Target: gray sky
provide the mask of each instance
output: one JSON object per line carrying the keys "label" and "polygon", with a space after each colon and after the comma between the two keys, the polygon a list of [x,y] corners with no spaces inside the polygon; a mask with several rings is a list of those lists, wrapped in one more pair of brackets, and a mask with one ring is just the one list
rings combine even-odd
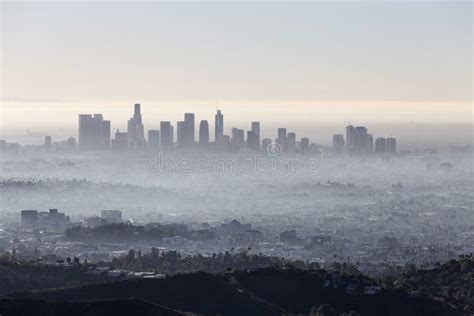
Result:
{"label": "gray sky", "polygon": [[10,98],[76,100],[173,99],[178,100],[213,99],[217,98],[237,100],[417,100],[432,101],[471,100],[472,85],[472,7],[471,3],[297,3],[225,3],[73,3],[54,2],[50,3],[2,3],[2,97]]}

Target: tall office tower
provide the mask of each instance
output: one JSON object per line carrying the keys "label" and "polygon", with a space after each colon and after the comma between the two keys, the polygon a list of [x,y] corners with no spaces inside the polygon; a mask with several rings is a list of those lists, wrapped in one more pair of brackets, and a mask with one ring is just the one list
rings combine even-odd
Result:
{"label": "tall office tower", "polygon": [[334,152],[339,153],[343,152],[345,143],[344,142],[344,136],[341,134],[335,134],[334,136],[333,134],[332,142],[333,150]]}
{"label": "tall office tower", "polygon": [[366,151],[367,143],[367,128],[362,126],[359,126],[355,128],[354,141],[354,151],[358,153],[362,153]]}
{"label": "tall office tower", "polygon": [[205,148],[207,148],[209,145],[209,128],[208,121],[206,120],[201,120],[199,130],[199,143],[200,147]]}
{"label": "tall office tower", "polygon": [[79,117],[79,150],[101,150],[110,148],[110,121],[104,121],[102,114],[94,114],[93,116],[90,114],[80,114]]}
{"label": "tall office tower", "polygon": [[395,154],[397,152],[396,143],[396,139],[394,138],[387,138],[386,143],[387,153]]}
{"label": "tall office tower", "polygon": [[159,151],[160,139],[160,131],[158,130],[149,130],[148,133],[148,138],[147,149],[150,151],[155,151],[153,152]]}
{"label": "tall office tower", "polygon": [[375,144],[375,152],[378,153],[385,153],[387,150],[387,142],[386,138],[382,138],[380,137],[376,139]]}
{"label": "tall office tower", "polygon": [[195,117],[194,113],[185,113],[184,118],[184,136],[183,140],[185,146],[190,147],[194,146],[195,142]]}
{"label": "tall office tower", "polygon": [[296,134],[292,132],[289,132],[287,136],[287,151],[290,152],[295,152],[296,150]]}
{"label": "tall office tower", "polygon": [[269,146],[270,146],[272,142],[270,138],[264,138],[262,141],[262,148],[261,146],[262,151],[268,152],[269,148]]}
{"label": "tall office tower", "polygon": [[[103,149],[109,150],[110,149],[111,135],[111,126],[110,121],[106,121],[102,120],[102,122],[100,124],[100,147]],[[101,118],[102,119],[102,115]]]}
{"label": "tall office tower", "polygon": [[251,131],[247,131],[247,147],[252,150],[259,150],[259,139],[255,132]]}
{"label": "tall office tower", "polygon": [[354,126],[350,125],[349,124],[346,128],[346,144],[345,144],[347,153],[348,152],[352,152],[354,149],[355,131],[355,130]]}
{"label": "tall office tower", "polygon": [[256,146],[257,144],[256,150],[258,150],[260,146],[260,122],[252,122],[251,125],[251,129],[252,133],[256,136]]}
{"label": "tall office tower", "polygon": [[365,153],[373,153],[373,135],[371,134],[366,134],[365,148],[364,149]]}
{"label": "tall office tower", "polygon": [[278,136],[276,140],[277,143],[281,146],[281,150],[284,151],[288,150],[287,149],[287,143],[286,132],[286,128],[278,128]]}
{"label": "tall office tower", "polygon": [[120,132],[118,129],[115,134],[115,138],[112,140],[112,144],[111,147],[112,151],[126,151],[128,147],[128,133],[124,132]]}
{"label": "tall office tower", "polygon": [[232,136],[231,143],[233,147],[233,149],[240,149],[244,144],[244,129],[232,128]]}
{"label": "tall office tower", "polygon": [[215,116],[215,143],[218,144],[220,143],[222,138],[224,134],[224,117],[219,109],[217,112]]}
{"label": "tall office tower", "polygon": [[305,154],[309,152],[309,138],[301,138],[301,151],[304,155]]}
{"label": "tall office tower", "polygon": [[144,127],[142,121],[141,109],[141,105],[137,103],[134,106],[134,113],[133,117],[128,120],[128,148],[131,150],[141,150],[145,148],[146,143],[144,135]]}
{"label": "tall office tower", "polygon": [[168,121],[161,121],[160,124],[160,133],[161,147],[164,149],[172,149],[173,145],[173,128],[170,122]]}
{"label": "tall office tower", "polygon": [[219,149],[229,151],[232,149],[231,146],[230,136],[228,135],[223,135],[219,144]]}
{"label": "tall office tower", "polygon": [[184,147],[185,145],[185,122],[183,121],[178,121],[177,124],[177,146],[180,147]]}
{"label": "tall office tower", "polygon": [[52,137],[50,136],[45,136],[44,141],[44,148],[48,150],[51,149],[52,145]]}

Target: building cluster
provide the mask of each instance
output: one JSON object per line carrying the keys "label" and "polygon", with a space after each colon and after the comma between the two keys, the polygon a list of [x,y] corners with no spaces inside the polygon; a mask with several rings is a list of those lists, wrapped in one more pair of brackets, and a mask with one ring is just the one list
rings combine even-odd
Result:
{"label": "building cluster", "polygon": [[346,139],[343,134],[337,134],[333,135],[332,144],[334,152],[339,153],[345,152],[349,154],[368,154],[372,153],[383,154],[394,154],[397,152],[396,147],[396,138],[387,138],[379,137],[375,139],[375,144],[372,134],[368,133],[368,129],[364,126],[359,126],[355,127],[349,124],[346,128]]}
{"label": "building cluster", "polygon": [[[145,134],[145,128],[142,120],[141,105],[137,103],[134,107],[134,113],[127,123],[127,132],[117,130],[113,138],[111,136],[111,122],[104,119],[102,114],[79,114],[78,145],[73,137],[60,142],[53,142],[51,135],[46,137],[41,148],[45,150],[73,150],[78,149],[84,151],[110,150],[118,152],[131,151],[149,151],[170,150],[178,148],[191,149],[214,150],[236,152],[242,149],[257,151],[262,150],[267,152],[270,144],[277,145],[278,152],[299,153],[303,154],[320,152],[320,146],[310,142],[309,138],[303,137],[298,140],[295,133],[289,131],[285,128],[278,128],[276,138],[261,138],[260,122],[251,122],[250,130],[231,128],[230,136],[224,133],[224,116],[221,110],[217,110],[214,120],[214,138],[211,142],[210,133],[210,123],[206,120],[199,121],[197,140],[196,135],[195,113],[184,113],[184,120],[176,122],[176,139],[173,124],[169,121],[161,121],[158,129],[149,129]],[[331,151],[336,154],[367,154],[371,153],[384,154],[393,154],[397,152],[395,138],[387,138],[379,137],[374,140],[373,135],[368,133],[367,127],[347,125],[346,130],[346,135],[340,134],[333,135]],[[0,151],[18,151],[21,145],[14,143],[8,143],[4,140],[0,140]]]}
{"label": "building cluster", "polygon": [[85,226],[90,227],[97,227],[109,224],[117,224],[122,222],[122,212],[119,210],[102,210],[101,213],[101,217],[95,216],[85,218],[84,223]]}
{"label": "building cluster", "polygon": [[21,224],[23,228],[32,229],[43,229],[57,231],[66,229],[70,222],[70,217],[65,215],[65,213],[60,212],[56,209],[49,209],[49,212],[40,212],[36,210],[25,210],[21,211]]}
{"label": "building cluster", "polygon": [[[251,129],[247,131],[239,128],[232,128],[230,136],[224,133],[224,116],[221,110],[217,110],[214,120],[214,141],[211,143],[209,122],[205,119],[199,122],[197,141],[196,134],[195,113],[184,113],[184,120],[176,122],[176,142],[174,136],[174,127],[170,121],[160,121],[160,129],[149,129],[145,139],[145,129],[143,124],[140,104],[134,104],[134,115],[129,119],[126,132],[116,131],[115,137],[111,140],[110,127],[110,121],[103,120],[102,114],[87,114],[79,115],[79,149],[86,150],[99,150],[128,151],[147,150],[151,151],[168,150],[175,148],[190,148],[213,149],[227,151],[238,151],[244,148],[257,151],[261,149],[266,150],[270,144],[275,143],[279,145],[281,152],[293,152],[308,153],[316,150],[316,144],[311,144],[309,138],[303,137],[298,141],[295,132],[287,132],[287,128],[278,128],[275,140],[268,138],[261,139],[260,122],[251,122]],[[350,125],[346,127],[346,138],[341,134],[333,135],[333,151],[337,153],[360,154],[373,153],[396,153],[396,140],[392,138],[377,138],[374,145],[373,135],[367,132],[367,128],[362,126],[355,127]]]}

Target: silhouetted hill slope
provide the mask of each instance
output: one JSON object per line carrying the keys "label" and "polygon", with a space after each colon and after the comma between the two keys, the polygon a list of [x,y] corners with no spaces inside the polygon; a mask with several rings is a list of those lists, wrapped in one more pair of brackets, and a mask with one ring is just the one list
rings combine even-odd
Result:
{"label": "silhouetted hill slope", "polygon": [[[317,271],[306,271],[295,269],[278,270],[274,269],[263,269],[250,273],[238,271],[234,274],[233,279],[236,285],[267,301],[276,302],[284,309],[293,313],[308,313],[311,307],[326,304],[332,306],[337,313],[355,311],[362,315],[457,315],[453,309],[446,305],[427,298],[408,296],[404,290],[387,290],[381,289],[379,293],[369,294],[363,292],[377,285],[370,285],[372,281],[361,276],[357,277],[340,275],[336,273],[329,273],[323,270]],[[352,286],[351,291],[347,289]]]}
{"label": "silhouetted hill slope", "polygon": [[50,301],[77,301],[113,299],[124,299],[136,297],[164,306],[183,311],[211,315],[222,313],[226,315],[279,315],[284,311],[271,304],[254,297],[232,285],[224,277],[203,273],[177,275],[164,279],[141,279],[72,288],[43,290],[16,294],[11,296],[18,298],[44,299]]}
{"label": "silhouetted hill slope", "polygon": [[474,255],[466,255],[457,260],[452,260],[445,263],[434,269],[426,270],[419,270],[404,275],[397,280],[398,286],[410,292],[416,292],[424,296],[435,298],[453,305],[465,315],[474,315]]}
{"label": "silhouetted hill slope", "polygon": [[10,296],[22,299],[29,298],[60,302],[75,301],[115,299],[122,300],[135,297],[177,310],[208,315],[281,315],[285,313],[299,313],[308,315],[312,308],[325,304],[332,306],[338,316],[344,312],[356,311],[361,315],[392,315],[417,316],[458,315],[458,313],[447,305],[427,298],[413,297],[409,296],[402,290],[395,290],[364,293],[368,289],[378,289],[370,280],[359,277],[342,276],[336,273],[329,273],[325,271],[308,271],[296,269],[283,269],[269,268],[250,272],[240,271],[218,275],[198,273],[178,275],[164,279],[143,279],[122,281],[106,284],[90,285],[73,288],[44,290],[19,293]]}
{"label": "silhouetted hill slope", "polygon": [[61,287],[67,284],[70,286],[78,286],[88,284],[93,284],[109,282],[111,278],[108,277],[104,274],[96,274],[92,275],[87,273],[87,267],[83,265],[48,265],[14,261],[0,261],[0,296],[11,292],[15,292],[50,288],[57,287]]}
{"label": "silhouetted hill slope", "polygon": [[42,316],[58,316],[62,315],[75,316],[92,316],[115,315],[130,315],[153,316],[184,316],[186,314],[134,298],[123,300],[106,300],[94,301],[72,302],[48,302],[40,300],[22,299],[18,300],[0,299],[0,311],[2,316],[25,316],[29,315]]}

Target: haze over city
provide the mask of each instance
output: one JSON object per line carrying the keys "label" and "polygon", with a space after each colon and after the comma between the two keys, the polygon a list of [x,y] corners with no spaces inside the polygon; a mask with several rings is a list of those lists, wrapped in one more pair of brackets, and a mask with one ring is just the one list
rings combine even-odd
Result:
{"label": "haze over city", "polygon": [[473,2],[223,2],[62,2],[1,2],[0,165],[0,315],[165,315],[452,316],[474,316],[474,195],[472,101]]}

